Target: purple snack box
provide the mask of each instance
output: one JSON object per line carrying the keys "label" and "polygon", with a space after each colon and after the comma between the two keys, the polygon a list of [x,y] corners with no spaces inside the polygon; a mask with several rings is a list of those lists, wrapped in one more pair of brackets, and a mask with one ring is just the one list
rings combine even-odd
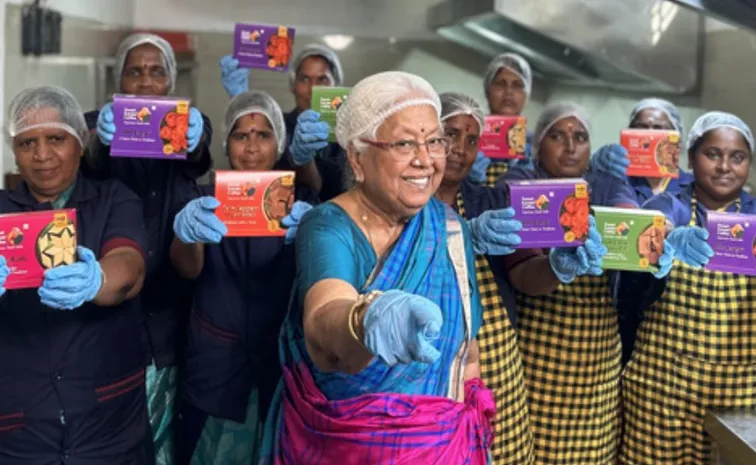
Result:
{"label": "purple snack box", "polygon": [[243,68],[251,68],[275,71],[287,71],[292,55],[295,29],[284,26],[279,26],[248,24],[236,24],[235,28],[233,50],[233,57],[239,61],[239,66]]}
{"label": "purple snack box", "polygon": [[113,102],[113,111],[116,130],[111,146],[111,156],[118,157],[182,160],[187,159],[187,148],[186,129],[188,125],[190,103],[188,99],[161,97],[151,97],[115,94]]}
{"label": "purple snack box", "polygon": [[531,180],[507,181],[511,205],[516,211],[515,218],[523,223],[523,228],[520,234],[522,241],[518,248],[546,248],[568,246],[580,246],[587,238],[588,231],[589,201],[588,186],[585,180],[578,178]]}
{"label": "purple snack box", "polygon": [[707,216],[709,236],[708,242],[715,254],[705,268],[709,270],[733,273],[752,276],[756,276],[756,259],[754,252],[756,245],[756,215],[752,215],[732,213],[708,212]]}

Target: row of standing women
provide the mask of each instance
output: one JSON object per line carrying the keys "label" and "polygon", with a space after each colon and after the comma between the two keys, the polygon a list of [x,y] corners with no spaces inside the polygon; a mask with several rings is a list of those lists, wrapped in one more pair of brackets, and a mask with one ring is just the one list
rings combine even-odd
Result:
{"label": "row of standing women", "polygon": [[[492,162],[477,150],[485,113],[473,99],[458,93],[439,94],[422,78],[399,72],[381,73],[358,82],[339,111],[335,143],[327,143],[328,128],[309,107],[312,85],[340,85],[344,77],[337,55],[314,44],[296,58],[289,81],[298,107],[286,116],[269,94],[248,90],[248,72],[228,57],[221,62],[223,84],[232,97],[225,114],[225,153],[233,170],[294,169],[297,173],[296,198],[285,238],[224,238],[225,227],[215,215],[213,189],[196,183],[210,168],[211,121],[192,107],[187,132],[189,155],[185,162],[109,157],[115,126],[111,105],[86,115],[67,91],[46,87],[27,90],[12,100],[7,131],[23,181],[17,189],[0,193],[0,213],[77,208],[79,262],[48,271],[40,290],[0,290],[0,342],[6,355],[0,377],[0,455],[3,463],[137,464],[164,463],[220,464],[389,463],[597,464],[700,464],[712,450],[703,430],[703,413],[710,407],[753,407],[751,278],[701,269],[713,253],[706,243],[707,210],[753,212],[756,204],[744,190],[754,145],[750,129],[734,115],[713,112],[700,117],[689,132],[687,146],[691,171],[671,182],[626,177],[626,155],[620,146],[603,146],[591,157],[591,124],[585,111],[572,103],[547,105],[528,138],[528,160],[515,163]],[[668,216],[668,233],[658,274],[606,273],[600,268],[605,249],[593,224],[585,246],[547,250],[518,248],[520,226],[507,199],[507,180],[578,177],[588,181],[592,205],[655,208]],[[115,78],[121,93],[168,95],[175,87],[176,61],[169,44],[156,36],[135,33],[119,47]],[[520,115],[532,88],[532,72],[523,58],[508,53],[493,60],[483,79],[492,114]],[[678,112],[669,101],[642,100],[630,116],[630,127],[684,130]],[[14,264],[2,264],[0,282],[4,283]]]}

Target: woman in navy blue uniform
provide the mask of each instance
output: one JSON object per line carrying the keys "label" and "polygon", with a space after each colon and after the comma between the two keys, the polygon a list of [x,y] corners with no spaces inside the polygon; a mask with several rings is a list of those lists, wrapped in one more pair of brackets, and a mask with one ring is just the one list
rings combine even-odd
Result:
{"label": "woman in navy blue uniform", "polygon": [[[172,447],[171,429],[178,363],[181,357],[180,352],[184,345],[184,337],[191,296],[190,283],[180,278],[170,264],[169,251],[173,237],[172,224],[177,199],[184,197],[195,188],[197,178],[207,173],[211,166],[210,146],[212,131],[209,120],[195,108],[191,107],[187,138],[189,147],[187,160],[166,160],[110,157],[110,146],[115,130],[112,107],[109,102],[98,112],[91,112],[86,115],[90,123],[96,122],[97,137],[83,163],[83,171],[86,175],[100,179],[114,178],[123,182],[140,197],[144,205],[144,216],[148,234],[147,259],[147,279],[141,297],[146,326],[147,358],[147,389],[151,422],[154,432],[157,454],[161,463],[171,463]],[[128,36],[120,45],[116,56],[115,81],[120,92],[148,96],[166,96],[174,91],[176,79],[176,60],[171,46],[159,36],[138,33]]]}
{"label": "woman in navy blue uniform", "polygon": [[[76,208],[77,262],[46,270],[41,288],[0,291],[0,464],[58,464],[89,465],[101,464],[148,465],[154,463],[145,399],[144,355],[138,294],[145,279],[145,261],[143,255],[147,243],[140,199],[119,181],[92,181],[77,173],[89,134],[79,105],[71,94],[60,88],[40,87],[24,91],[11,102],[8,118],[12,147],[23,181],[12,191],[0,190],[0,214]],[[1,258],[0,277],[3,287],[10,270]]]}
{"label": "woman in navy blue uniform", "polygon": [[[252,463],[270,399],[281,374],[276,342],[287,307],[295,272],[293,240],[298,220],[311,206],[301,200],[316,200],[303,187],[297,190],[297,199],[291,213],[283,222],[289,228],[285,237],[223,238],[226,228],[213,212],[219,203],[214,196],[214,186],[198,189],[194,198],[177,215],[174,223],[175,237],[171,250],[171,259],[181,275],[197,283],[191,312],[183,389],[182,415],[184,430],[184,449],[182,463],[230,465]],[[283,116],[278,104],[265,92],[243,92],[232,99],[226,111],[225,124],[230,129],[225,145],[231,167],[236,170],[255,171],[271,171],[285,151],[286,133]]]}

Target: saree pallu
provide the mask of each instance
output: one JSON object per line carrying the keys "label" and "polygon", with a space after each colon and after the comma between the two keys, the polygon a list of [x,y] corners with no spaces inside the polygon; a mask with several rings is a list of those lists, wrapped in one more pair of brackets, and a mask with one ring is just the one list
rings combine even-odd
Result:
{"label": "saree pallu", "polygon": [[173,424],[178,368],[171,366],[159,369],[153,364],[146,368],[146,388],[149,419],[152,432],[157,465],[172,465],[174,461]]}

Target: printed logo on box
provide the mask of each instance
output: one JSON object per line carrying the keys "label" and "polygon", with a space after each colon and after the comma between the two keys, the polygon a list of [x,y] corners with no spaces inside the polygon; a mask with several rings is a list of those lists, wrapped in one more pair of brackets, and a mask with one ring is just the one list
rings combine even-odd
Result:
{"label": "printed logo on box", "polygon": [[731,226],[727,224],[718,223],[717,226],[717,234],[718,238],[732,242],[735,241],[742,241],[745,231],[745,229],[749,227],[749,223],[744,223],[745,227],[742,225],[737,223]]}
{"label": "printed logo on box", "polygon": [[152,108],[142,107],[138,109],[131,107],[124,107],[123,120],[128,121],[143,123],[149,123],[152,115],[152,111],[156,110],[156,106],[152,106]]}
{"label": "printed logo on box", "polygon": [[241,38],[242,42],[249,44],[253,44],[254,45],[259,44],[259,38],[264,34],[264,30],[250,30],[252,31],[245,30],[241,30]]}

